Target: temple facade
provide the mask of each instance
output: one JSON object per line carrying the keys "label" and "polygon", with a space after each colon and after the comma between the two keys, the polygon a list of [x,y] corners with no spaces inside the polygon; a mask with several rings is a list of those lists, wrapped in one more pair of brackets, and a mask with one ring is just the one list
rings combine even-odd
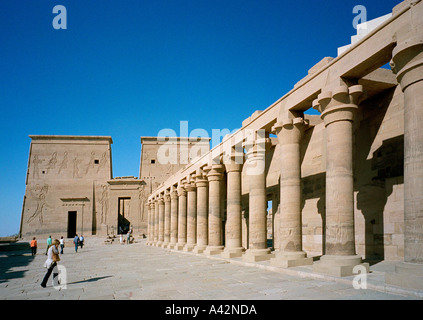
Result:
{"label": "temple facade", "polygon": [[154,137],[141,137],[142,146],[140,172],[140,178],[132,176],[113,177],[111,146],[113,142],[111,137],[91,136],[62,136],[30,135],[31,140],[26,181],[26,188],[22,212],[20,232],[22,238],[28,238],[32,236],[45,237],[51,235],[56,237],[73,238],[76,234],[104,236],[126,233],[131,226],[135,234],[142,235],[147,233],[147,212],[145,206],[152,189],[156,187],[186,164],[171,165],[167,162],[161,162],[157,156],[160,152],[178,155],[180,143],[189,151],[194,144],[199,147],[198,154],[205,153],[210,149],[209,144],[210,139],[198,139],[180,138],[166,139]]}

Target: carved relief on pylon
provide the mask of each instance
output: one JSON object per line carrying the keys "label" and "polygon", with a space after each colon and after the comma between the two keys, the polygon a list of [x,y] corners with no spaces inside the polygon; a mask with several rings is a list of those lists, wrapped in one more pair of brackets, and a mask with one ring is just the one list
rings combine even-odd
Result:
{"label": "carved relief on pylon", "polygon": [[28,187],[27,191],[30,198],[32,200],[36,202],[36,208],[32,215],[28,217],[27,222],[28,223],[32,222],[35,218],[38,218],[38,220],[41,226],[43,225],[43,212],[49,207],[50,207],[47,203],[46,197],[49,189],[49,185],[46,184],[41,187],[37,186],[33,187]]}
{"label": "carved relief on pylon", "polygon": [[101,208],[101,216],[100,223],[103,224],[105,223],[105,220],[107,216],[108,208],[108,204],[109,198],[107,185],[102,185],[102,192],[100,200]]}

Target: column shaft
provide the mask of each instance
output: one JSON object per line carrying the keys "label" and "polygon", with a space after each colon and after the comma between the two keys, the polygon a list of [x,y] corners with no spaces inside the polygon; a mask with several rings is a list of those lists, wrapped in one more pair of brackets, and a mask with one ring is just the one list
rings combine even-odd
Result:
{"label": "column shaft", "polygon": [[171,227],[170,244],[170,248],[174,248],[178,240],[178,195],[176,191],[171,192]]}
{"label": "column shaft", "polygon": [[314,271],[337,276],[348,276],[353,274],[354,267],[360,264],[368,271],[368,264],[361,264],[362,258],[355,254],[354,211],[353,166],[353,123],[356,117],[358,100],[364,89],[359,85],[350,87],[344,86],[337,87],[331,92],[325,92],[320,95],[315,105],[322,112],[321,116],[325,123],[326,129],[326,253],[313,267]]}
{"label": "column shaft", "polygon": [[213,254],[219,254],[223,251],[222,238],[222,231],[221,198],[221,187],[223,167],[222,165],[213,165],[204,168],[208,173],[207,177],[209,182],[209,194],[208,227],[208,245],[204,253],[210,255]]}
{"label": "column shaft", "polygon": [[274,266],[291,267],[303,265],[309,265],[313,262],[312,258],[306,258],[306,254],[302,250],[302,232],[301,209],[301,168],[300,153],[301,139],[304,131],[308,123],[301,118],[287,119],[280,123],[276,124],[274,128],[277,133],[280,146],[281,165],[280,188],[280,227],[278,236],[279,242],[279,251],[276,252],[276,257],[271,262]]}
{"label": "column shaft", "polygon": [[196,242],[197,206],[196,191],[195,184],[196,183],[192,182],[184,186],[187,191],[187,242],[185,246],[184,251],[191,251],[194,249]]}
{"label": "column shaft", "polygon": [[[404,262],[398,263],[395,267],[395,273],[386,275],[386,282],[392,284],[419,290],[423,290],[423,129],[422,125],[423,113],[423,34],[422,29],[423,3],[411,7],[410,11],[414,17],[411,22],[415,24],[410,32],[397,34],[398,44],[393,53],[393,60],[391,64],[404,93]],[[416,24],[419,18],[420,24]]]}
{"label": "column shaft", "polygon": [[147,204],[147,240],[146,244],[149,245],[152,240],[151,227],[151,213],[150,204]]}
{"label": "column shaft", "polygon": [[158,241],[157,245],[160,246],[163,244],[164,240],[164,203],[163,198],[160,198],[158,202],[159,206],[159,228],[158,233],[159,231],[158,237]]}
{"label": "column shaft", "polygon": [[243,261],[253,261],[253,262],[271,259],[270,250],[267,246],[267,201],[266,188],[265,165],[265,149],[266,139],[262,139],[255,141],[254,145],[249,146],[247,153],[246,170],[246,178],[248,179],[249,191],[249,244],[248,249],[243,256]]}
{"label": "column shaft", "polygon": [[242,237],[241,216],[242,212],[241,199],[241,178],[242,164],[238,164],[233,162],[225,165],[227,173],[227,218],[225,228],[225,249],[221,256],[229,258],[241,256],[244,250],[242,246]]}
{"label": "column shaft", "polygon": [[166,247],[169,245],[170,241],[170,233],[171,213],[171,202],[170,195],[166,194],[164,198],[164,241],[163,245]]}
{"label": "column shaft", "polygon": [[193,251],[196,253],[202,253],[205,249],[208,244],[208,182],[206,177],[201,174],[196,176],[197,198],[197,240],[196,246]]}
{"label": "column shaft", "polygon": [[159,233],[159,207],[158,200],[156,200],[154,206],[155,213],[154,224],[154,245],[157,245],[158,241]]}
{"label": "column shaft", "polygon": [[187,237],[187,197],[186,192],[183,188],[179,188],[178,191],[178,240],[176,248],[181,251],[186,243]]}

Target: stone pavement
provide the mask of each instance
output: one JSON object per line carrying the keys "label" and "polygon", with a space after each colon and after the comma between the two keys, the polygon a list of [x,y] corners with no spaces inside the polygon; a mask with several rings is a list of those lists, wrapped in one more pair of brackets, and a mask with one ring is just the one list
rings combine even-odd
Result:
{"label": "stone pavement", "polygon": [[85,246],[76,253],[72,247],[66,247],[59,264],[66,268],[66,288],[53,288],[51,278],[46,289],[39,286],[46,270],[42,266],[46,258],[41,248],[34,258],[29,251],[0,251],[0,300],[17,300],[25,299],[34,300],[56,299],[79,300],[132,299],[155,300],[296,300],[302,299],[318,300],[393,300],[422,299],[423,295],[418,292],[406,291],[400,288],[384,286],[384,273],[392,268],[393,264],[386,263],[372,266],[372,272],[367,278],[368,288],[358,290],[353,287],[354,277],[342,278],[333,278],[311,273],[311,267],[300,267],[289,269],[278,269],[270,266],[270,262],[254,263],[245,263],[239,259],[227,259],[174,251],[156,247],[146,246],[144,240],[128,245],[113,244],[107,245],[102,244],[102,239],[88,238]]}

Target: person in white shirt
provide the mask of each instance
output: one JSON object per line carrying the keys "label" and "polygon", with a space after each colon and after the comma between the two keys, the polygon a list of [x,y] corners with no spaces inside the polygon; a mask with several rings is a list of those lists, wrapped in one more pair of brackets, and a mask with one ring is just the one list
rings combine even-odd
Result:
{"label": "person in white shirt", "polygon": [[81,235],[79,238],[79,239],[80,244],[81,250],[84,244],[84,238],[82,234]]}
{"label": "person in white shirt", "polygon": [[[52,244],[48,250],[47,255],[48,257],[44,264],[44,266],[48,269],[41,284],[42,287],[45,288],[48,280],[54,268],[57,271],[57,262],[60,261],[58,247],[60,243],[59,239],[55,239]],[[53,274],[53,283],[58,276],[58,272],[55,272]]]}
{"label": "person in white shirt", "polygon": [[63,254],[64,242],[63,236],[61,236],[60,243],[60,245],[61,249],[60,254]]}

